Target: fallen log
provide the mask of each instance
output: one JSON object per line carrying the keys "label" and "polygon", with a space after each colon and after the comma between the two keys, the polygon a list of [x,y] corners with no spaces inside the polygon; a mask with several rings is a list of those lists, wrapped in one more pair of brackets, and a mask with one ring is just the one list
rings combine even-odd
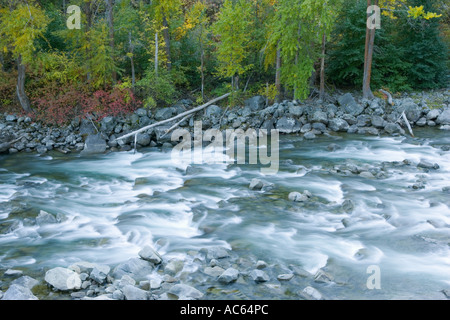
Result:
{"label": "fallen log", "polygon": [[141,132],[145,131],[151,128],[171,122],[178,119],[183,118],[189,115],[197,112],[203,109],[216,102],[224,99],[228,97],[231,93],[227,93],[217,98],[213,99],[206,103],[193,109],[187,111],[179,114],[171,118],[164,120],[158,122],[141,128],[132,132],[119,137],[114,140],[118,140],[123,139],[130,137],[131,136],[135,136]]}
{"label": "fallen log", "polygon": [[403,119],[409,131],[411,136],[414,137],[414,135],[412,129],[408,120],[404,111],[403,110],[402,115]]}
{"label": "fallen log", "polygon": [[9,150],[13,144],[22,139],[22,137],[19,137],[19,138],[12,140],[12,141],[0,143],[0,153],[3,153],[9,151]]}
{"label": "fallen log", "polygon": [[392,96],[389,92],[382,89],[378,90],[385,95],[387,96],[389,105],[393,106],[394,105]]}

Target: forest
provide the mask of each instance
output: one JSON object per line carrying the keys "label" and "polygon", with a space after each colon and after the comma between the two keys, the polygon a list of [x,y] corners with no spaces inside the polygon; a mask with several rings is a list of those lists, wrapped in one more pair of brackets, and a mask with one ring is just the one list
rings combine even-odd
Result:
{"label": "forest", "polygon": [[[376,95],[380,88],[392,93],[443,88],[447,86],[449,62],[447,48],[450,38],[450,12],[448,2],[441,0],[384,0],[378,1],[308,0],[28,0],[0,0],[0,107],[7,112],[25,112],[44,122],[63,124],[75,117],[93,113],[99,117],[123,114],[141,107],[152,109],[168,106],[183,98],[188,98],[199,104],[209,99],[233,91],[229,104],[238,105],[246,98],[258,94],[271,101],[287,98],[302,100],[315,95],[321,98],[337,90],[363,90],[366,97],[372,97],[371,87]],[[367,7],[370,3],[381,7],[379,28],[370,30],[366,27],[368,18]]]}

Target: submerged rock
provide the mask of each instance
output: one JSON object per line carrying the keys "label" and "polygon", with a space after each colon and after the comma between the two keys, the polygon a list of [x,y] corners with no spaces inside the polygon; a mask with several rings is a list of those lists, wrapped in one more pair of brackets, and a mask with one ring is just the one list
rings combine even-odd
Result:
{"label": "submerged rock", "polygon": [[195,288],[185,284],[176,284],[170,288],[168,292],[169,294],[174,296],[179,300],[194,300],[199,299],[203,297],[203,293],[198,290]]}

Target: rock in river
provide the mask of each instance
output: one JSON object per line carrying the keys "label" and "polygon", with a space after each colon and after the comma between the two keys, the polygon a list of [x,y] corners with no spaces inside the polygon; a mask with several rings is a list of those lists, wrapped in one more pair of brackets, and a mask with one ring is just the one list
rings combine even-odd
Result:
{"label": "rock in river", "polygon": [[81,280],[79,274],[69,269],[60,267],[56,267],[47,271],[45,275],[45,281],[52,286],[57,289],[63,291],[72,290],[81,288]]}

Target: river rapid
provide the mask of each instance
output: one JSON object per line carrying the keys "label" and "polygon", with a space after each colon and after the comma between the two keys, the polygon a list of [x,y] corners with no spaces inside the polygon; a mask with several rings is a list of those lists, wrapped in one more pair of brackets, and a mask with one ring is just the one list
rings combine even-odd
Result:
{"label": "river rapid", "polygon": [[[441,291],[450,287],[450,194],[445,187],[450,187],[450,152],[440,147],[450,144],[450,137],[447,131],[430,128],[417,128],[414,135],[418,138],[337,134],[306,140],[296,135],[280,136],[280,168],[276,175],[264,176],[256,165],[205,164],[182,167],[171,161],[171,153],[157,148],[144,148],[135,152],[115,152],[87,157],[50,152],[41,156],[33,153],[0,156],[0,277],[8,269],[22,270],[24,274],[42,275],[51,267],[64,266],[82,260],[113,266],[137,255],[144,245],[152,245],[166,258],[177,257],[185,260],[184,271],[194,273],[198,267],[192,254],[204,248],[222,246],[251,261],[264,260],[273,274],[269,282],[240,288],[247,299],[295,299],[296,282],[291,285],[278,282],[276,273],[288,273],[292,265],[299,266],[312,275],[324,269],[334,280],[314,284],[329,299],[441,299],[445,297]],[[207,293],[205,299],[227,299],[226,292],[210,290],[216,284],[207,280],[198,285]],[[379,267],[381,288],[370,290],[367,285],[369,266]],[[34,221],[41,209],[56,216],[58,223],[38,225]],[[304,203],[289,201],[289,192],[310,190],[312,198]],[[248,189],[252,178],[258,178],[272,185],[259,191]],[[420,161],[438,163],[439,169],[417,167]],[[351,209],[342,209],[346,200],[351,200]],[[370,171],[375,177],[360,175],[360,171]]]}

